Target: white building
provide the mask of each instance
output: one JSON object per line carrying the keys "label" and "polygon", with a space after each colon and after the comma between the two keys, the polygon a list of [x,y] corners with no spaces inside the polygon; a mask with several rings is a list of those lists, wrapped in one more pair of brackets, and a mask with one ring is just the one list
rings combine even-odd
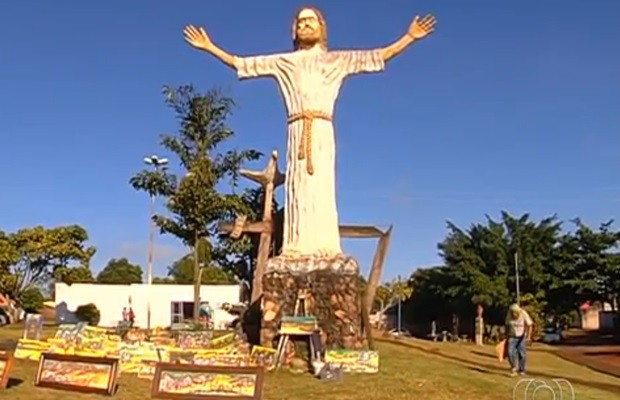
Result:
{"label": "white building", "polygon": [[[96,284],[72,284],[56,283],[55,288],[55,296],[56,318],[59,323],[71,323],[76,321],[74,313],[78,306],[92,303],[96,305],[101,315],[99,326],[108,327],[114,327],[121,320],[124,307],[132,307],[135,315],[135,326],[145,328],[147,324],[147,305],[150,297],[151,319],[151,328],[162,327],[168,327],[173,323],[179,323],[192,318],[193,310],[193,285],[152,284],[149,294],[149,285],[145,284],[116,285]],[[238,285],[203,285],[200,289],[200,295],[201,301],[207,301],[214,311],[213,320],[215,329],[223,329],[227,323],[235,317],[220,309],[223,303],[237,304],[240,300],[242,288]]]}

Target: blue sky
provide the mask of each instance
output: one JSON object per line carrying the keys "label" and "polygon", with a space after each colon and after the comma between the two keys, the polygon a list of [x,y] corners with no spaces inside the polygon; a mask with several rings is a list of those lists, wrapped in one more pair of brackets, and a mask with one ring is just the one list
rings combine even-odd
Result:
{"label": "blue sky", "polygon": [[[529,212],[537,219],[557,212],[563,220],[579,216],[592,225],[617,216],[620,203],[620,102],[619,1],[535,0],[404,1],[326,0],[313,2],[326,13],[331,48],[384,46],[404,33],[414,14],[432,12],[438,18],[437,32],[392,62],[383,74],[354,77],[343,86],[335,116],[338,152],[338,198],[341,223],[394,225],[392,244],[385,266],[384,279],[410,274],[413,268],[440,263],[436,245],[445,235],[446,219],[464,226],[505,209],[514,214]],[[232,52],[244,55],[289,50],[291,18],[301,3],[289,0],[251,1],[62,1],[5,2],[0,8],[0,88],[0,116],[2,195],[0,199],[0,229],[8,231],[39,224],[50,226],[78,223],[85,227],[98,251],[91,267],[97,272],[109,258],[124,256],[145,265],[148,233],[148,198],[130,187],[127,180],[142,167],[142,158],[153,153],[167,156],[158,145],[160,133],[174,132],[175,124],[160,95],[161,85],[193,83],[203,91],[219,85],[240,104],[230,122],[238,135],[231,145],[256,148],[268,154],[272,149],[285,150],[285,113],[276,86],[271,80],[237,81],[234,73],[213,59],[189,48],[182,39],[183,26],[190,23],[205,26],[215,42]],[[171,237],[157,237],[156,270],[158,274],[185,250]],[[345,241],[345,250],[357,256],[367,272],[375,247],[374,241]]]}

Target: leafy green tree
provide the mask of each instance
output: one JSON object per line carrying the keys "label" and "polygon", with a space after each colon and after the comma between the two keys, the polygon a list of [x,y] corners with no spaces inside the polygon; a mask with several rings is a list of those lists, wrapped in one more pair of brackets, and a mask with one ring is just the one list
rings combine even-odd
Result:
{"label": "leafy green tree", "polygon": [[167,277],[154,277],[152,281],[153,284],[177,284],[173,278]]}
{"label": "leafy green tree", "polygon": [[85,229],[77,225],[48,228],[40,226],[23,229],[11,234],[0,234],[0,247],[4,248],[0,259],[0,290],[21,301],[22,296],[26,290],[44,284],[61,271],[66,271],[76,268],[88,268],[90,260],[96,251],[94,247],[87,247],[88,235]]}
{"label": "leafy green tree", "polygon": [[[189,284],[193,283],[194,275],[194,265],[193,254],[188,254],[173,263],[168,269],[168,275],[174,283],[181,284]],[[201,284],[232,284],[236,283],[235,278],[233,274],[221,268],[213,266],[207,266],[202,268],[201,280]]]}
{"label": "leafy green tree", "polygon": [[24,311],[28,313],[38,313],[42,309],[44,302],[44,296],[38,288],[34,287],[30,287],[23,292],[21,298],[21,306]]}
{"label": "leafy green tree", "polygon": [[490,307],[491,320],[499,324],[504,317],[505,311],[509,304],[516,301],[515,254],[519,264],[519,277],[521,295],[529,294],[539,302],[544,300],[550,285],[549,272],[556,261],[561,229],[561,224],[554,215],[537,222],[531,221],[528,213],[516,218],[503,211],[501,221],[497,222],[487,216],[487,224],[474,224],[467,230],[463,230],[448,222],[449,235],[438,245],[446,266],[446,272],[451,285],[444,291],[453,313],[472,314],[475,304]]}
{"label": "leafy green tree", "polygon": [[140,266],[130,263],[125,257],[120,259],[111,259],[107,264],[100,272],[97,276],[97,282],[107,284],[125,284],[142,283],[142,269]]}
{"label": "leafy green tree", "polygon": [[387,285],[382,284],[377,287],[377,289],[373,306],[370,311],[374,312],[381,311],[391,304],[393,295],[390,289]]}
{"label": "leafy green tree", "polygon": [[59,282],[65,283],[69,285],[76,283],[91,283],[96,282],[89,267],[79,266],[70,268],[66,267],[61,267],[55,270],[53,275],[54,281]]}
{"label": "leafy green tree", "polygon": [[161,142],[162,146],[177,157],[181,167],[185,172],[182,178],[165,170],[143,171],[131,178],[130,183],[135,189],[145,191],[153,196],[163,196],[166,200],[165,204],[170,216],[156,215],[155,222],[163,233],[170,234],[178,238],[186,245],[194,250],[194,268],[193,272],[194,292],[194,319],[198,321],[199,309],[199,290],[201,271],[199,260],[204,259],[204,266],[211,266],[212,255],[219,234],[216,222],[229,218],[238,213],[247,215],[249,211],[247,205],[238,194],[218,191],[222,183],[228,183],[233,189],[237,186],[239,178],[238,170],[243,163],[260,158],[261,154],[253,150],[229,150],[224,153],[217,152],[227,140],[233,137],[234,133],[227,124],[227,120],[234,106],[234,101],[215,89],[203,94],[199,93],[190,84],[176,88],[164,87],[163,91],[166,103],[173,111],[179,123],[177,135],[164,135]]}
{"label": "leafy green tree", "polygon": [[620,297],[620,260],[618,249],[620,242],[620,233],[611,229],[613,221],[602,223],[596,231],[582,223],[578,218],[572,221],[577,228],[575,232],[564,236],[560,248],[561,256],[555,266],[554,274],[556,278],[553,283],[553,298],[566,309],[575,309],[582,303],[586,301],[599,301],[609,303],[613,306]]}
{"label": "leafy green tree", "polygon": [[448,294],[453,285],[452,279],[446,266],[436,266],[429,268],[421,268],[416,270],[411,276],[408,282],[412,289],[412,294],[404,304],[404,319],[410,323],[417,323],[426,328],[431,321],[439,319],[441,316],[448,315],[452,312],[450,298]]}

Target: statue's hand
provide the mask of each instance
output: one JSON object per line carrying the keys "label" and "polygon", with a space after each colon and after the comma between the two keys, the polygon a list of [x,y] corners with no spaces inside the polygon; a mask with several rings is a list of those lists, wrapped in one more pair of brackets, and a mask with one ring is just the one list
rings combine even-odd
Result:
{"label": "statue's hand", "polygon": [[192,25],[185,26],[184,32],[185,40],[192,46],[198,49],[208,51],[212,47],[212,42],[206,32],[203,28],[197,28]]}
{"label": "statue's hand", "polygon": [[436,24],[436,20],[434,16],[427,14],[424,18],[420,20],[420,16],[416,16],[410,26],[408,31],[408,35],[415,39],[421,39],[433,32]]}

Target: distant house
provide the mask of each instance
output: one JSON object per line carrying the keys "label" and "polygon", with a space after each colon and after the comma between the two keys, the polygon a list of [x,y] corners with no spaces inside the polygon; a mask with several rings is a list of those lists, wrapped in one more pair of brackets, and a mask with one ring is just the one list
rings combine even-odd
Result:
{"label": "distant house", "polygon": [[581,328],[584,330],[594,331],[599,330],[613,329],[616,316],[609,303],[591,302],[587,302],[580,305],[581,323]]}

